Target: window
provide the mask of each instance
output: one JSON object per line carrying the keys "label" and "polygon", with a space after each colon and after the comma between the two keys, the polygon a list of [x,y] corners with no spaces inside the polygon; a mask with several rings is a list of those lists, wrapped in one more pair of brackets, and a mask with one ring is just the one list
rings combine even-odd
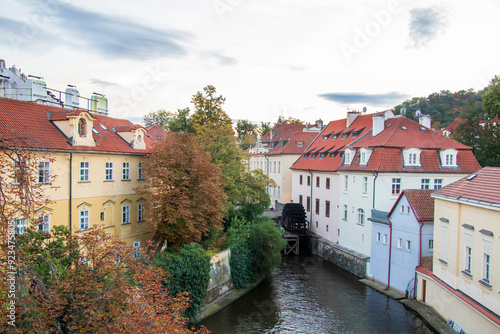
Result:
{"label": "window", "polygon": [[14,164],[14,177],[13,184],[16,185],[20,185],[25,177],[26,167],[26,162],[24,161],[16,161]]}
{"label": "window", "polygon": [[48,233],[49,233],[49,215],[41,215],[39,216],[38,217],[38,231],[42,231]]}
{"label": "window", "polygon": [[79,178],[80,182],[88,182],[89,180],[89,162],[85,161],[81,161],[80,164],[80,169],[79,173],[80,177]]}
{"label": "window", "polygon": [[15,232],[16,234],[21,235],[25,233],[27,228],[27,219],[20,218],[16,218],[15,220],[14,218]]}
{"label": "window", "polygon": [[440,179],[435,179],[434,182],[434,189],[440,189],[442,186],[442,181],[444,180]]}
{"label": "window", "polygon": [[299,178],[299,184],[302,185],[303,185],[303,175],[300,175]]}
{"label": "window", "polygon": [[130,207],[129,205],[125,205],[123,206],[122,207],[122,224],[126,224],[130,223]]}
{"label": "window", "polygon": [[363,177],[363,193],[365,194],[367,193],[368,185],[368,177]]}
{"label": "window", "polygon": [[81,117],[78,123],[78,133],[80,137],[85,137],[86,135],[86,121],[82,118]]}
{"label": "window", "polygon": [[428,247],[429,251],[431,251],[432,253],[434,245],[433,244],[433,239],[430,239],[428,242]]}
{"label": "window", "polygon": [[306,211],[309,212],[310,212],[310,198],[308,195],[306,203]]}
{"label": "window", "polygon": [[351,152],[345,152],[345,163],[346,165],[350,165],[351,163]]}
{"label": "window", "polygon": [[447,247],[448,231],[448,227],[444,225],[442,225],[441,230],[441,249],[440,260],[444,261],[446,264],[447,258]]}
{"label": "window", "polygon": [[144,179],[144,171],[142,162],[139,162],[138,165],[138,179]]}
{"label": "window", "polygon": [[360,155],[360,165],[365,165],[366,163],[366,152],[361,152]]}
{"label": "window", "polygon": [[343,219],[346,220],[348,219],[348,206],[344,204],[344,212]]}
{"label": "window", "polygon": [[326,217],[330,217],[330,201],[326,200],[328,201],[325,201],[325,215]]}
{"label": "window", "polygon": [[345,175],[344,182],[344,188],[347,192],[348,188],[349,180],[348,175]]}
{"label": "window", "polygon": [[458,167],[457,164],[457,155],[458,151],[454,149],[449,148],[444,150],[440,152],[440,158],[442,166],[443,167],[447,168],[451,168]]}
{"label": "window", "polygon": [[488,283],[490,282],[490,274],[491,258],[489,254],[484,254],[483,257],[483,275],[482,280]]}
{"label": "window", "polygon": [[112,181],[113,179],[113,162],[106,162],[105,165],[105,181]]}
{"label": "window", "polygon": [[417,163],[417,154],[415,153],[409,153],[409,159],[408,163],[411,165],[416,165]]}
{"label": "window", "polygon": [[398,249],[402,249],[402,238],[398,238],[397,243],[397,247]]}
{"label": "window", "polygon": [[301,195],[299,195],[299,204],[303,204],[303,196]]}
{"label": "window", "polygon": [[388,240],[388,235],[386,234],[384,234],[383,240],[383,244],[387,244]]}
{"label": "window", "polygon": [[40,161],[38,164],[38,183],[42,184],[46,184],[50,182],[50,162],[48,161]]}
{"label": "window", "polygon": [[79,212],[80,230],[86,230],[89,226],[89,210],[87,209],[83,210],[80,210]]}
{"label": "window", "polygon": [[365,215],[364,210],[360,208],[359,210],[358,208],[358,224],[363,225],[364,225]]}
{"label": "window", "polygon": [[397,195],[400,194],[401,190],[401,179],[399,178],[393,178],[392,181],[392,193],[393,195]]}
{"label": "window", "polygon": [[144,221],[145,219],[145,209],[144,204],[140,203],[142,204],[138,204],[138,221]]}
{"label": "window", "polygon": [[471,268],[472,252],[472,248],[467,246],[466,245],[465,254],[465,263],[464,270],[469,273],[471,273]]}
{"label": "window", "polygon": [[141,255],[140,245],[140,241],[134,241],[133,246],[133,255],[134,259],[138,259]]}
{"label": "window", "polygon": [[403,214],[405,213],[405,207],[406,206],[402,205],[400,207],[400,213]]}
{"label": "window", "polygon": [[310,186],[311,180],[311,178],[308,174],[307,179],[307,186]]}
{"label": "window", "polygon": [[320,185],[320,177],[316,177],[316,187],[318,187],[319,189]]}
{"label": "window", "polygon": [[320,210],[320,201],[321,200],[317,199],[315,201],[315,213],[318,214],[319,214]]}
{"label": "window", "polygon": [[406,251],[410,251],[411,249],[411,242],[410,240],[406,240]]}
{"label": "window", "polygon": [[421,189],[430,189],[430,179],[421,179]]}
{"label": "window", "polygon": [[276,173],[276,162],[273,162],[273,172]]}
{"label": "window", "polygon": [[277,169],[278,167],[277,172],[280,173],[281,167],[281,162],[278,162],[278,164]]}
{"label": "window", "polygon": [[122,167],[122,180],[129,180],[130,178],[130,163],[128,162],[123,162]]}
{"label": "window", "polygon": [[381,241],[381,233],[379,232],[377,232],[376,237],[376,241],[379,242]]}
{"label": "window", "polygon": [[281,195],[281,190],[279,185],[278,187],[278,197],[282,196]]}
{"label": "window", "polygon": [[325,185],[326,189],[330,189],[330,178],[326,178],[326,182]]}
{"label": "window", "polygon": [[445,157],[445,165],[452,165],[456,164],[454,162],[454,155],[452,154],[446,154]]}

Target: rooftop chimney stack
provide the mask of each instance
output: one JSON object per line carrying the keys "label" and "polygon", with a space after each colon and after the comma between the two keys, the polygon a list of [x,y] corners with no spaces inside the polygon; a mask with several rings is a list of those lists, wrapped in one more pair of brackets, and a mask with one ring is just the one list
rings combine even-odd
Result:
{"label": "rooftop chimney stack", "polygon": [[425,127],[430,128],[431,128],[431,116],[429,114],[423,115],[422,113],[419,118],[419,124]]}
{"label": "rooftop chimney stack", "polygon": [[347,114],[347,121],[346,128],[349,128],[351,125],[360,114],[360,112],[356,111],[348,111]]}
{"label": "rooftop chimney stack", "polygon": [[373,125],[372,126],[372,136],[374,137],[376,136],[384,130],[385,126],[385,115],[382,113],[377,113],[372,116]]}

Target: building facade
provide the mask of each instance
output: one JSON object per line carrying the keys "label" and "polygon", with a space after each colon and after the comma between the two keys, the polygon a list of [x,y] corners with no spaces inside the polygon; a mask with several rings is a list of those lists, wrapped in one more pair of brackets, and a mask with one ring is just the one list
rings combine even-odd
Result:
{"label": "building facade", "polygon": [[435,200],[433,271],[422,268],[417,269],[418,276],[417,299],[431,306],[457,330],[463,330],[468,333],[493,333],[500,332],[500,257],[500,244],[497,239],[500,234],[500,168],[486,167],[431,194]]}
{"label": "building facade", "polygon": [[[24,139],[20,145],[40,156],[39,167],[39,182],[43,186],[44,196],[52,201],[47,207],[35,208],[43,223],[38,228],[49,231],[53,226],[63,225],[73,232],[86,229],[93,225],[103,225],[106,231],[133,246],[142,247],[151,235],[151,229],[147,224],[147,214],[144,210],[144,200],[135,190],[144,178],[141,160],[151,152],[152,141],[146,134],[145,129],[126,120],[116,119],[84,110],[76,109],[69,110],[35,103],[4,98],[0,98],[0,134],[3,138]],[[23,217],[16,217],[17,232],[23,232],[28,221]]]}

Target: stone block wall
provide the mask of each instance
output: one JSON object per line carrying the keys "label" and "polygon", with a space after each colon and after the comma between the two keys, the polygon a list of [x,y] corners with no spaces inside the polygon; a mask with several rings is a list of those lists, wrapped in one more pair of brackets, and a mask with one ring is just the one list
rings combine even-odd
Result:
{"label": "stone block wall", "polygon": [[227,293],[232,287],[230,267],[229,262],[230,254],[230,250],[226,249],[218,253],[211,258],[210,278],[207,291],[207,296],[205,299],[206,303],[208,304],[216,300],[220,297]]}

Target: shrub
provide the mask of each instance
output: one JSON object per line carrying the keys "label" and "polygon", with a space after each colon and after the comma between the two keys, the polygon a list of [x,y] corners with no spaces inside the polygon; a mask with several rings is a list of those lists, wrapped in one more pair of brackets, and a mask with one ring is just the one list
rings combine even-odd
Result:
{"label": "shrub", "polygon": [[286,243],[279,230],[275,225],[273,221],[267,218],[263,218],[258,222],[254,223],[251,227],[250,232],[249,243],[254,259],[255,268],[257,275],[268,274],[270,273],[274,266],[280,264],[281,260],[281,252],[284,248]]}
{"label": "shrub", "polygon": [[230,264],[231,274],[231,280],[233,284],[234,288],[239,289],[245,288],[251,283],[256,282],[257,276],[254,268],[255,268],[252,257],[252,252],[248,241],[239,241],[231,250]]}

